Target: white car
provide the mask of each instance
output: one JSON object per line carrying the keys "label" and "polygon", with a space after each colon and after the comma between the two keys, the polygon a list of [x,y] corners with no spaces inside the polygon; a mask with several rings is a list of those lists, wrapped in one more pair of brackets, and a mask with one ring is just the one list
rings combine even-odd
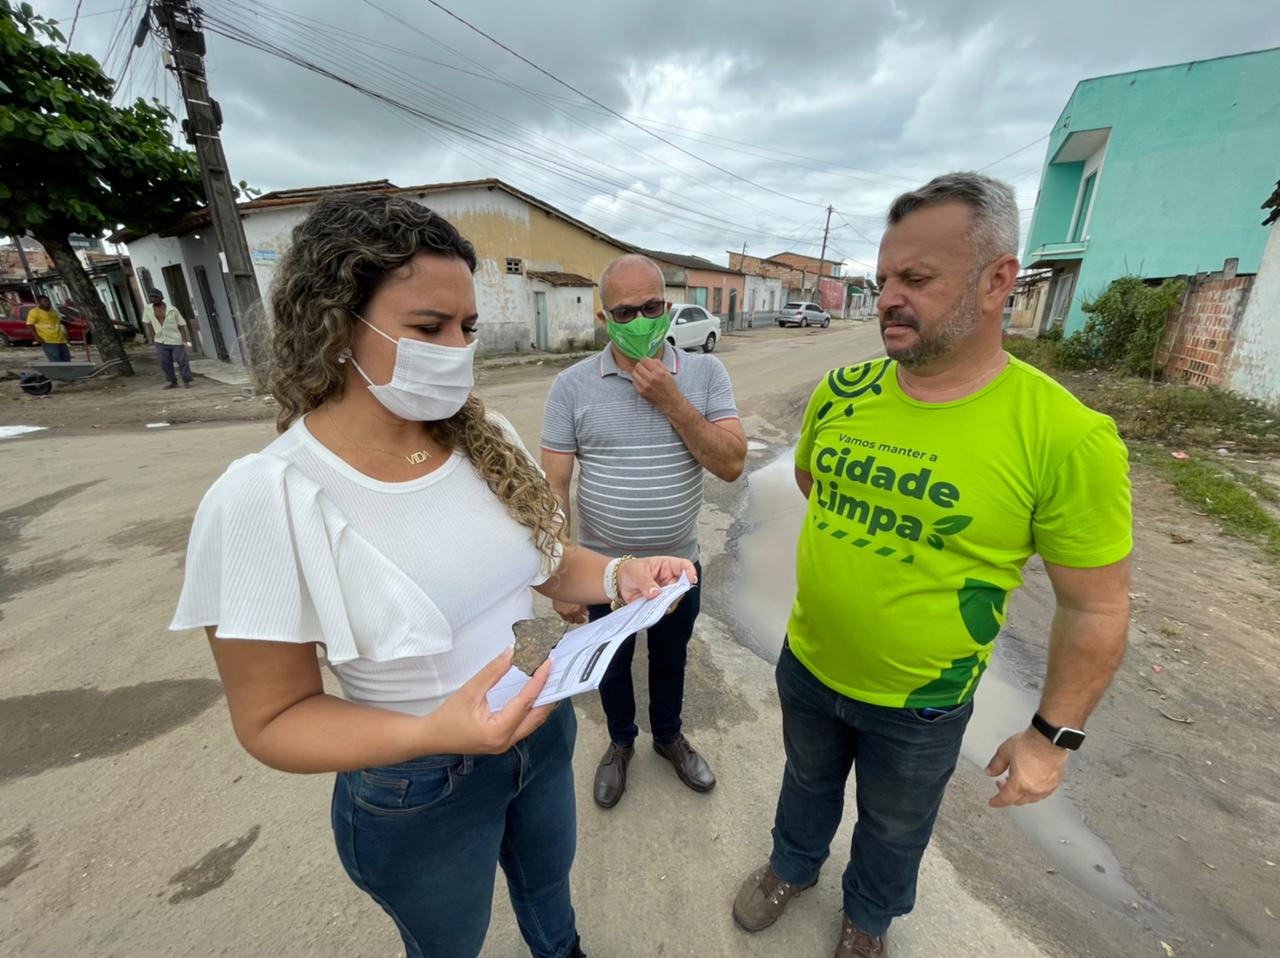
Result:
{"label": "white car", "polygon": [[686,349],[700,348],[707,353],[713,352],[721,332],[721,320],[697,304],[680,304],[671,305],[671,324],[666,340],[677,348]]}
{"label": "white car", "polygon": [[820,305],[810,302],[788,302],[782,307],[777,318],[777,324],[781,327],[792,325],[803,327],[813,326],[828,327],[830,323],[830,315]]}

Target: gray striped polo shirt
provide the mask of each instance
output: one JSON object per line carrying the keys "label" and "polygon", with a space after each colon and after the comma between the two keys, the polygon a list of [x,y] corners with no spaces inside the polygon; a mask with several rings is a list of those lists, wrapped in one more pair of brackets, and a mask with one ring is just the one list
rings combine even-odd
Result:
{"label": "gray striped polo shirt", "polygon": [[[599,355],[583,360],[558,374],[547,398],[541,445],[548,452],[576,455],[581,469],[576,504],[581,545],[608,555],[669,555],[698,560],[697,522],[703,495],[703,469],[664,414],[636,393],[629,373],[620,370],[609,345]],[[711,422],[739,418],[728,373],[719,359],[711,355],[684,353],[668,345],[661,358],[683,395]]]}

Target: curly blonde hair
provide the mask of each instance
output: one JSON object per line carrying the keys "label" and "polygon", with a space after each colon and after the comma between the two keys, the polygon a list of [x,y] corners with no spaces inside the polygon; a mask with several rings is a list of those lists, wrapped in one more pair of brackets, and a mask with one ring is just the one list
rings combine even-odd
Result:
{"label": "curly blonde hair", "polygon": [[[347,376],[340,360],[350,348],[354,322],[382,280],[421,252],[464,260],[473,273],[478,265],[473,246],[444,218],[417,202],[392,193],[344,193],[323,197],[304,221],[293,229],[291,246],[282,259],[271,288],[272,319],[269,350],[254,350],[255,355],[270,357],[265,379],[279,406],[277,428],[281,432],[331,397],[343,395]],[[565,519],[554,493],[536,465],[486,412],[483,402],[473,393],[460,411],[448,419],[427,424],[434,438],[446,447],[463,453],[515,521],[529,528],[534,545],[553,566],[566,539]]]}

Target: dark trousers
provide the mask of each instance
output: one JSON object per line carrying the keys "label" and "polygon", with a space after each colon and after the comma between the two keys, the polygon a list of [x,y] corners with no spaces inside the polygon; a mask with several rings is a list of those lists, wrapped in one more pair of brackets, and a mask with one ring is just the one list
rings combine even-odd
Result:
{"label": "dark trousers", "polygon": [[176,384],[175,368],[176,364],[184,382],[188,383],[192,382],[192,374],[185,346],[180,344],[176,345],[171,345],[156,343],[155,348],[162,370],[167,381],[172,384]]}
{"label": "dark trousers", "polygon": [[850,860],[843,876],[844,912],[852,922],[871,935],[882,936],[893,918],[909,913],[915,904],[917,874],[946,786],[956,766],[964,731],[972,712],[972,701],[930,721],[917,709],[876,706],[850,699],[822,684],[784,644],[776,671],[782,713],[786,766],[775,818],[771,867],[784,881],[803,886],[814,881],[830,850],[830,844],[842,818],[846,783],[851,768],[856,769],[857,822],[854,828]]}
{"label": "dark trousers", "polygon": [[69,345],[65,343],[43,343],[42,341],[41,345],[47,360],[51,362],[71,362],[71,354]]}
{"label": "dark trousers", "polygon": [[[681,717],[687,650],[700,609],[700,583],[685,594],[675,611],[647,630],[649,674],[649,714],[651,731],[655,742],[668,743],[678,740],[682,729]],[[619,647],[599,688],[601,700],[611,740],[620,747],[632,746],[638,734],[632,667],[636,637],[632,635]],[[593,621],[609,613],[609,605],[593,605],[588,607],[589,618]],[[698,576],[701,581],[701,566],[695,562]]]}

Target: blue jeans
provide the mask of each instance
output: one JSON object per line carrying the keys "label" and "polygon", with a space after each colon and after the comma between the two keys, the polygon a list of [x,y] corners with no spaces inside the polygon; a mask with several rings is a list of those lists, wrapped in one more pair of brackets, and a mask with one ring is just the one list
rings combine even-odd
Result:
{"label": "blue jeans", "polygon": [[41,345],[48,362],[71,362],[71,354],[69,345],[65,343],[43,343],[42,341]]}
{"label": "blue jeans", "polygon": [[488,930],[497,865],[501,865],[521,933],[536,958],[565,958],[577,940],[575,914],[571,904],[569,875],[576,848],[576,814],[571,762],[577,722],[571,703],[563,701],[539,730],[500,756],[435,755],[399,764],[338,774],[330,812],[339,856],[349,877],[390,915],[399,929],[408,958],[473,958],[480,953]]}
{"label": "blue jeans", "polygon": [[[688,646],[700,608],[701,584],[697,584],[683,596],[675,611],[647,630],[650,703],[649,708],[650,727],[654,741],[665,744],[676,741],[681,736],[683,695]],[[611,741],[622,748],[633,745],[639,731],[635,721],[636,705],[632,675],[632,666],[636,637],[632,635],[619,647],[599,688],[601,700]],[[589,618],[594,621],[610,612],[610,605],[592,605],[588,607]],[[701,565],[694,563],[701,582]]]}
{"label": "blue jeans", "polygon": [[820,682],[784,644],[776,671],[783,721],[786,766],[775,818],[771,867],[784,880],[800,887],[816,880],[842,816],[846,783],[851,767],[856,769],[857,822],[854,828],[850,860],[843,877],[844,912],[854,924],[871,935],[883,936],[893,918],[909,913],[915,904],[917,874],[948,781],[956,767],[962,737],[973,708],[971,701],[931,721],[921,716],[921,710],[870,705],[842,695]]}

